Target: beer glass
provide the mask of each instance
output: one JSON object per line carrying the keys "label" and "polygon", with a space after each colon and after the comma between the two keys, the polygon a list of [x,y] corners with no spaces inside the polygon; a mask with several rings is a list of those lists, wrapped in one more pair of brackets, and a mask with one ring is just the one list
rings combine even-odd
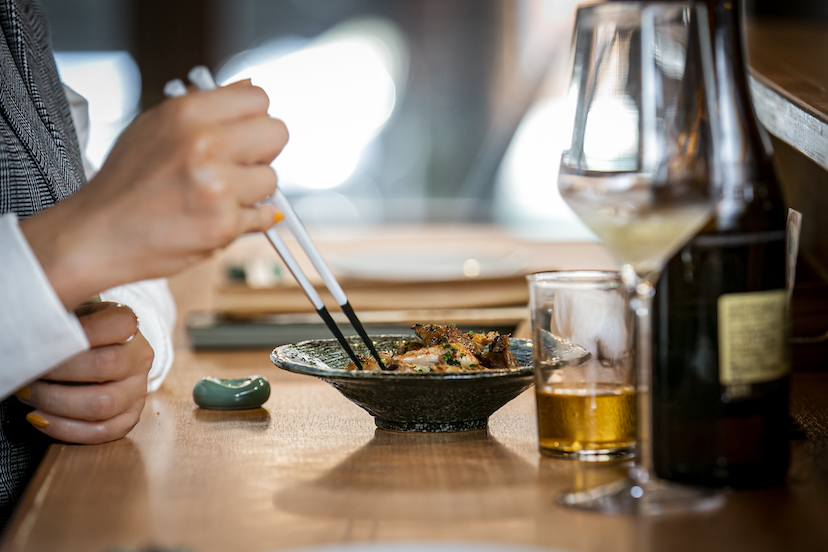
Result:
{"label": "beer glass", "polygon": [[530,318],[533,340],[533,354],[540,451],[547,456],[585,461],[600,461],[631,458],[635,437],[635,406],[633,338],[633,314],[629,304],[630,293],[617,272],[589,271],[561,271],[527,275],[530,295]]}

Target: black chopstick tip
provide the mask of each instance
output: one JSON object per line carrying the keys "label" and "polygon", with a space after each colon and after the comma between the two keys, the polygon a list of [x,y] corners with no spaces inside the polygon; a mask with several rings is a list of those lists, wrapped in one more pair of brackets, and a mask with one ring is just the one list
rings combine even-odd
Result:
{"label": "black chopstick tip", "polygon": [[387,366],[385,362],[377,351],[372,340],[368,335],[359,319],[348,301],[347,301],[339,306],[347,317],[372,355],[378,363],[381,370],[390,370],[391,368]]}
{"label": "black chopstick tip", "polygon": [[324,306],[316,311],[336,338],[353,362],[358,370],[363,370],[363,366],[358,357],[348,343],[344,336],[335,323],[327,310]]}

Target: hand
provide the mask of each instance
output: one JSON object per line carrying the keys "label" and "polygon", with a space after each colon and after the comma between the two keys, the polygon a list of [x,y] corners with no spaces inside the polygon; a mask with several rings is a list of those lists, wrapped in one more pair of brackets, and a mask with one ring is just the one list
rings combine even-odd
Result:
{"label": "hand", "polygon": [[277,177],[269,165],[286,144],[288,135],[283,122],[267,116],[268,99],[264,91],[246,81],[214,90],[197,92],[169,100],[139,116],[117,142],[100,172],[75,195],[19,225],[62,302],[70,310],[90,295],[122,283],[171,275],[226,245],[242,233],[266,230],[273,225],[276,208],[270,205],[254,205],[274,192]]}
{"label": "hand", "polygon": [[74,357],[15,394],[20,401],[36,408],[27,417],[30,423],[46,434],[61,441],[85,444],[97,444],[122,438],[138,423],[147,393],[147,379],[153,358],[152,348],[137,328],[137,319],[130,308],[113,303],[99,303],[88,306],[84,305],[76,311],[92,348]]}

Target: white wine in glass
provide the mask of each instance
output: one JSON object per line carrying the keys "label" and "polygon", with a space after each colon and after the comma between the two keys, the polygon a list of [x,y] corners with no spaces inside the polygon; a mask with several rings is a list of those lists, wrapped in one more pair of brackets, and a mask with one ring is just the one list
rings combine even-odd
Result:
{"label": "white wine in glass", "polygon": [[638,294],[634,302],[637,324],[637,430],[636,461],[625,480],[591,489],[563,493],[559,502],[569,506],[612,513],[659,514],[713,509],[724,504],[723,495],[716,491],[657,480],[652,464],[650,375],[651,371],[651,312],[653,285],[664,265],[711,217],[715,204],[718,165],[716,144],[718,136],[712,61],[706,6],[693,3],[614,2],[578,8],[574,34],[573,73],[570,93],[574,114],[571,143],[562,156],[559,183],[560,193],[584,223],[592,229],[624,267],[625,282]]}
{"label": "white wine in glass", "polygon": [[[597,194],[590,188],[595,176],[569,175],[561,174],[559,180],[559,186],[563,197],[579,217],[602,241],[605,245],[622,263],[631,265],[637,274],[653,278],[668,259],[694,235],[711,218],[712,206],[708,200],[698,200],[658,204],[646,200],[650,180],[638,177],[610,176],[603,175],[599,178],[609,180],[642,180],[637,187],[646,189],[639,192],[644,198],[640,201],[635,201],[636,192],[615,194],[611,193]],[[637,186],[633,181],[631,188]]]}

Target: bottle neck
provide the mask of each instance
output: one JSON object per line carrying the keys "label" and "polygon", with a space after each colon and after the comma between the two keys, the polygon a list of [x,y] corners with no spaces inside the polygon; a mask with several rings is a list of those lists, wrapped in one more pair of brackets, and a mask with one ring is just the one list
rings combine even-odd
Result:
{"label": "bottle neck", "polygon": [[716,76],[716,89],[719,125],[721,130],[719,147],[722,193],[722,200],[718,207],[716,226],[721,230],[726,230],[735,225],[754,202],[774,196],[773,200],[781,199],[770,159],[771,148],[767,135],[758,122],[751,98],[747,68],[747,58],[744,45],[742,0],[707,0],[711,26],[711,35]]}
{"label": "bottle neck", "polygon": [[750,92],[746,51],[743,30],[743,13],[741,7],[742,0],[708,0],[712,29],[711,35],[717,84],[717,91],[720,115],[727,117],[729,124],[742,135],[745,142],[757,142],[751,145],[759,150],[759,155],[766,156],[768,151],[764,142],[762,129],[758,123],[751,98]]}

